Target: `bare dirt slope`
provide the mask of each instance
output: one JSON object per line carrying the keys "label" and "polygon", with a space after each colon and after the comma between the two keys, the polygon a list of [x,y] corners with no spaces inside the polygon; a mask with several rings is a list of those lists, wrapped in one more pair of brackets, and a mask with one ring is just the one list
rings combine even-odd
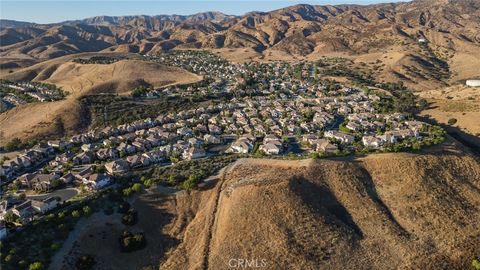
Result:
{"label": "bare dirt slope", "polygon": [[61,87],[69,93],[65,100],[55,102],[30,104],[19,106],[0,115],[0,129],[2,133],[0,137],[0,145],[16,137],[26,139],[39,136],[61,135],[65,132],[74,131],[78,133],[78,129],[85,124],[83,112],[78,100],[85,95],[90,94],[111,93],[128,94],[131,90],[140,85],[149,85],[160,86],[172,84],[180,84],[198,81],[200,77],[178,68],[168,67],[154,63],[130,59],[123,60],[110,64],[81,64],[70,61],[78,57],[87,57],[91,55],[105,55],[103,54],[82,54],[78,55],[71,55],[43,62],[14,72],[3,76],[0,78],[18,81],[29,80],[50,83]]}
{"label": "bare dirt slope", "polygon": [[227,167],[218,176],[218,182],[213,181],[202,190],[172,194],[153,190],[141,196],[134,205],[139,211],[140,222],[133,229],[145,232],[148,244],[146,249],[126,255],[118,250],[118,237],[122,227],[101,229],[106,237],[88,237],[96,232],[87,229],[76,250],[80,253],[92,253],[96,246],[109,247],[96,250],[94,255],[101,269],[138,269],[148,265],[165,269],[229,269],[229,264],[239,263],[233,259],[265,260],[268,269],[467,269],[478,249],[480,233],[477,222],[480,218],[480,162],[466,151],[450,142],[420,154],[380,154],[352,160],[341,159],[292,161],[243,159]]}
{"label": "bare dirt slope", "polygon": [[86,64],[80,64],[69,62],[61,65],[47,78],[42,81],[54,84],[61,87],[70,92],[84,92],[89,90],[96,92],[125,93],[130,91],[136,86],[147,83],[156,86],[161,86],[176,83],[187,83],[199,80],[198,76],[177,68],[164,66],[155,63],[136,60],[124,60],[108,65]]}

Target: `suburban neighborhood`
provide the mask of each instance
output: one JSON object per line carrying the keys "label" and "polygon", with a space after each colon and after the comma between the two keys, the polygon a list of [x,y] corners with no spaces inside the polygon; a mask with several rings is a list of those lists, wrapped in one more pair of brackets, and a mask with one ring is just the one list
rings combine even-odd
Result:
{"label": "suburban neighborhood", "polygon": [[[0,220],[13,219],[20,224],[26,224],[61,205],[67,198],[55,197],[54,192],[72,188],[87,193],[94,193],[115,183],[116,177],[153,166],[170,166],[182,160],[193,160],[211,156],[231,154],[282,157],[319,157],[338,156],[375,151],[397,151],[410,148],[418,149],[422,146],[440,142],[443,137],[442,130],[414,119],[407,113],[395,112],[383,113],[378,109],[384,96],[374,87],[367,88],[351,87],[321,81],[312,66],[304,63],[293,66],[284,62],[277,62],[266,64],[231,64],[211,54],[185,51],[158,56],[144,56],[168,64],[176,64],[205,77],[201,85],[192,85],[151,89],[143,93],[145,98],[156,97],[151,92],[169,96],[209,95],[235,93],[230,101],[192,109],[164,114],[115,126],[106,126],[58,140],[50,140],[25,150],[12,159],[4,160],[0,168],[2,180],[2,208],[0,212]],[[7,235],[2,222],[2,237]],[[38,199],[34,194],[48,194]],[[248,81],[264,82],[259,86]]]}
{"label": "suburban neighborhood", "polygon": [[64,98],[66,94],[63,90],[57,88],[53,85],[34,82],[25,82],[17,83],[1,80],[0,81],[0,112],[6,111],[14,107],[29,103],[36,102],[48,102],[60,100]]}

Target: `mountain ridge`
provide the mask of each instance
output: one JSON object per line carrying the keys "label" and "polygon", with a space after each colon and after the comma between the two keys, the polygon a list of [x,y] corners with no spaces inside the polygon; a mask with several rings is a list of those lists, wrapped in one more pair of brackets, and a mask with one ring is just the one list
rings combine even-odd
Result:
{"label": "mountain ridge", "polygon": [[107,51],[153,54],[166,50],[177,49],[236,50],[241,54],[250,49],[258,60],[274,59],[276,54],[287,55],[299,60],[317,60],[323,56],[333,55],[357,58],[362,57],[371,62],[380,61],[376,68],[384,81],[402,81],[415,87],[420,84],[438,87],[469,78],[470,73],[458,68],[465,62],[472,66],[480,68],[477,59],[480,51],[480,1],[470,0],[446,1],[415,0],[417,1],[366,5],[316,5],[300,4],[265,12],[250,12],[240,16],[227,15],[220,12],[204,12],[191,15],[123,16],[99,16],[73,21],[46,25],[15,23],[9,24],[17,27],[1,29],[0,34],[0,56],[7,58],[26,58],[41,61],[73,53]]}

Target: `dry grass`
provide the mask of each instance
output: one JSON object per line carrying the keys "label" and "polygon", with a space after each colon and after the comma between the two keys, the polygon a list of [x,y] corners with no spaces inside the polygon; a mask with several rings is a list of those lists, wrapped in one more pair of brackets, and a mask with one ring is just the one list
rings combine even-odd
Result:
{"label": "dry grass", "polygon": [[82,111],[78,102],[81,97],[88,94],[113,93],[128,94],[131,90],[145,82],[157,86],[198,81],[200,77],[180,69],[132,59],[121,61],[106,65],[87,64],[81,65],[70,61],[80,56],[85,57],[96,55],[119,55],[131,57],[127,54],[100,54],[89,53],[77,55],[71,55],[40,63],[4,76],[2,78],[14,80],[31,80],[54,84],[62,88],[70,93],[65,100],[47,103],[38,103],[23,105],[0,115],[0,128],[3,132],[0,138],[1,145],[15,137],[26,139],[41,136],[60,135],[58,128],[60,122],[67,132],[78,132],[83,123]]}
{"label": "dry grass", "polygon": [[480,89],[476,88],[466,87],[462,85],[455,85],[450,87],[437,89],[419,93],[420,96],[427,99],[431,104],[429,109],[422,111],[421,115],[428,115],[437,120],[438,122],[446,124],[450,118],[458,119],[455,125],[466,132],[475,135],[480,133]]}
{"label": "dry grass", "polygon": [[[85,232],[77,251],[92,253],[96,246],[102,246],[96,257],[103,269],[137,269],[158,260],[162,269],[228,269],[230,259],[265,259],[269,269],[466,269],[479,246],[479,234],[477,221],[480,217],[480,168],[478,160],[450,141],[443,145],[418,154],[380,154],[358,159],[309,160],[297,161],[243,159],[224,169],[217,177],[217,183],[200,191],[172,193],[151,191],[141,196],[135,204],[139,211],[140,223],[133,229],[145,231],[149,245],[145,250],[126,255],[116,251],[114,235],[121,229],[100,228]],[[87,236],[98,231],[105,231],[107,240]]]}

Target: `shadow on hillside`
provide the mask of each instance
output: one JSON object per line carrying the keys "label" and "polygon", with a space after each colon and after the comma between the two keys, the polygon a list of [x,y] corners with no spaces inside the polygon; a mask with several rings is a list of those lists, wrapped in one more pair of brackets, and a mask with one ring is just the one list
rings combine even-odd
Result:
{"label": "shadow on hillside", "polygon": [[291,190],[299,196],[308,207],[308,208],[317,210],[319,215],[324,215],[326,214],[334,217],[333,222],[341,222],[354,232],[359,239],[363,239],[363,233],[357,224],[353,220],[351,215],[348,211],[331,191],[327,187],[314,184],[301,176],[297,176],[292,178],[289,183]]}
{"label": "shadow on hillside", "polygon": [[163,229],[175,220],[175,215],[167,211],[163,206],[171,199],[171,195],[164,195],[157,193],[152,193],[150,194],[143,194],[134,205],[134,208],[138,211],[139,221],[137,225],[135,226],[144,231],[147,241],[147,246],[148,254],[138,255],[145,257],[145,264],[140,267],[151,266],[158,268],[158,264],[165,259],[166,253],[180,244],[180,240],[164,232]]}
{"label": "shadow on hillside", "polygon": [[393,214],[388,207],[383,201],[379,195],[376,189],[375,182],[374,184],[371,174],[364,167],[357,163],[358,168],[361,172],[362,176],[360,180],[362,183],[369,197],[379,208],[393,224],[398,231],[399,229],[400,235],[404,236],[408,238],[410,237],[410,233],[397,221]]}

